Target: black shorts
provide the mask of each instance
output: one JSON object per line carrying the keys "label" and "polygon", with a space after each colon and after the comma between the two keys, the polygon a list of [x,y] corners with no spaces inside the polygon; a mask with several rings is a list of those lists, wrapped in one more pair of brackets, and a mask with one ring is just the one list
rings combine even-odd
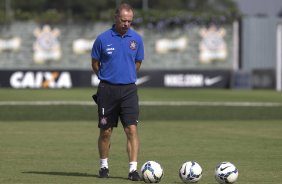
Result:
{"label": "black shorts", "polygon": [[119,119],[124,127],[134,124],[136,125],[138,123],[139,111],[137,88],[136,84],[118,85],[108,83],[102,81],[99,85],[97,90],[97,94],[96,102],[98,106],[98,114],[99,118],[98,127],[101,128],[117,127]]}

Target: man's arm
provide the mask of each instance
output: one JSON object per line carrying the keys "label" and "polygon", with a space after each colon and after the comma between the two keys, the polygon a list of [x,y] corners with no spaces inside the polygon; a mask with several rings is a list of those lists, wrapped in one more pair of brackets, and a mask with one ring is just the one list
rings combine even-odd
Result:
{"label": "man's arm", "polygon": [[136,71],[137,73],[140,69],[142,61],[136,61],[135,63],[136,67]]}
{"label": "man's arm", "polygon": [[98,60],[94,59],[92,59],[92,68],[96,75],[98,75],[99,70],[100,66],[100,62]]}

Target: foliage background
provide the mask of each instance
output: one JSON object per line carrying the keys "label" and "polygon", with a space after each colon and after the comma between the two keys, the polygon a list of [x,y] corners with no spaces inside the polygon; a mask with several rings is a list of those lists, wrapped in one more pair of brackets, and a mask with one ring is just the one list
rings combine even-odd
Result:
{"label": "foliage background", "polygon": [[135,24],[155,24],[161,21],[166,21],[168,25],[175,24],[180,24],[186,21],[201,23],[213,22],[226,23],[238,18],[240,13],[236,4],[231,0],[178,0],[172,1],[150,0],[130,0],[125,1],[117,0],[85,0],[81,1],[69,0],[6,0],[0,2],[0,22],[5,23],[18,20],[23,21],[31,20],[39,22],[52,23],[67,22],[72,23],[70,22],[101,21],[112,21],[113,10],[119,3],[124,2],[130,3],[136,10]]}

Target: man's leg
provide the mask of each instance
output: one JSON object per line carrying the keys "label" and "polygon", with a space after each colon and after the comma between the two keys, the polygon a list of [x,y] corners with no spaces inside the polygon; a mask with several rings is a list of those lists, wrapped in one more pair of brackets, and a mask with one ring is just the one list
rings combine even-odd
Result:
{"label": "man's leg", "polygon": [[124,130],[126,134],[127,138],[127,149],[129,161],[129,179],[135,181],[139,181],[140,179],[139,175],[137,171],[137,165],[139,149],[139,140],[138,136],[137,127],[136,125],[130,125],[126,127],[125,126]]}
{"label": "man's leg", "polygon": [[109,176],[108,161],[109,152],[110,146],[110,140],[113,128],[103,129],[101,127],[100,132],[100,134],[98,140],[98,145],[100,160],[100,169],[99,174],[101,178],[106,178]]}
{"label": "man's leg", "polygon": [[139,140],[138,136],[137,127],[136,125],[130,125],[124,128],[127,138],[127,149],[129,161],[130,162],[135,161],[136,163],[138,159],[139,145]]}

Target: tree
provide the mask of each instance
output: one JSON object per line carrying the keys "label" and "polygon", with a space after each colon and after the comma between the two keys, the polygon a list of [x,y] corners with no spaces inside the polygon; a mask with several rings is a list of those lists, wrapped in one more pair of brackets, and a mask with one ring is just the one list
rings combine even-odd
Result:
{"label": "tree", "polygon": [[[14,20],[27,20],[59,22],[68,20],[79,21],[96,21],[98,20],[111,21],[113,12],[118,2],[128,2],[134,7],[137,12],[137,19],[143,21],[138,21],[141,23],[161,21],[165,19],[172,19],[176,17],[186,21],[197,19],[209,20],[222,19],[231,20],[238,17],[239,13],[237,6],[232,0],[176,0],[172,1],[154,0],[94,0],[84,0],[80,1],[74,0],[7,0],[11,2],[11,9],[14,11]],[[0,15],[4,13],[5,2],[0,3]],[[148,9],[141,9],[145,2],[147,3]]]}

